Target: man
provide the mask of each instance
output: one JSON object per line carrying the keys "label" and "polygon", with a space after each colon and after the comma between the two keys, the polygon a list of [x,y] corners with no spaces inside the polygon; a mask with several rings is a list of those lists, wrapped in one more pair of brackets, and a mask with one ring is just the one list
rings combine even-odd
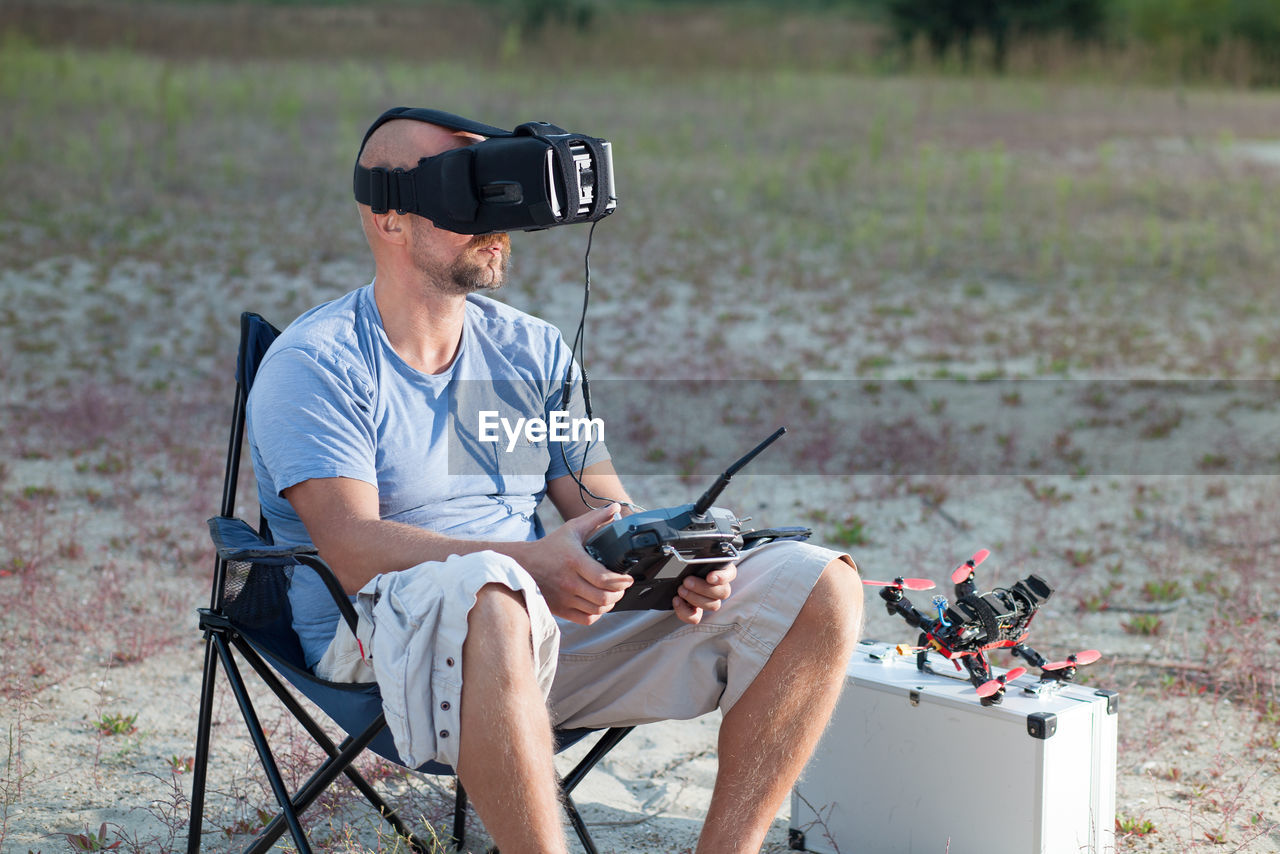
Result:
{"label": "man", "polygon": [[[324,678],[352,678],[372,666],[403,757],[399,727],[415,734],[412,754],[454,765],[488,831],[504,853],[566,851],[552,758],[552,727],[607,726],[696,716],[720,707],[719,772],[698,851],[757,851],[781,803],[812,751],[838,696],[861,622],[862,589],[849,556],[799,543],[770,544],[748,553],[738,564],[686,581],[671,610],[609,614],[632,580],[592,561],[581,543],[630,501],[600,442],[523,447],[518,466],[495,449],[474,472],[448,456],[454,433],[472,416],[457,401],[487,379],[515,384],[538,417],[563,406],[559,388],[572,357],[554,327],[475,293],[502,285],[511,248],[506,234],[462,235],[438,229],[427,218],[361,206],[359,215],[376,264],[374,283],[303,315],[278,339],[259,371],[249,405],[250,438],[261,503],[278,542],[312,541],[349,594],[359,594],[360,630],[354,639],[312,577],[299,570],[290,595],[307,659]],[[359,160],[364,167],[411,168],[422,158],[474,143],[481,137],[417,121],[393,119],[367,139]],[[534,512],[544,495],[567,521],[545,535]],[[568,470],[571,460],[591,494],[609,499],[589,507]]]}

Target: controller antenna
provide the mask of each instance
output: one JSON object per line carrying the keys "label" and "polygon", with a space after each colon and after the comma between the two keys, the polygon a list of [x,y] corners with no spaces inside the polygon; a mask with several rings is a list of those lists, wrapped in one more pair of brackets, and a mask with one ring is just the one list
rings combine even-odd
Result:
{"label": "controller antenna", "polygon": [[754,459],[759,454],[786,432],[786,427],[780,427],[777,431],[741,458],[728,467],[705,493],[698,499],[692,510],[692,516],[700,516],[706,512],[726,487],[733,475]]}

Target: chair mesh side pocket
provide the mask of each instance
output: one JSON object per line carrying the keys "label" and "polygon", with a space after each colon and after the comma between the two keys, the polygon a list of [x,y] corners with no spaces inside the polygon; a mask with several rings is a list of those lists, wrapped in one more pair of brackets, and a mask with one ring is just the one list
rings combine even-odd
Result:
{"label": "chair mesh side pocket", "polygon": [[294,567],[244,561],[228,561],[224,589],[224,609],[229,618],[243,626],[251,628],[270,626],[288,612],[288,589]]}

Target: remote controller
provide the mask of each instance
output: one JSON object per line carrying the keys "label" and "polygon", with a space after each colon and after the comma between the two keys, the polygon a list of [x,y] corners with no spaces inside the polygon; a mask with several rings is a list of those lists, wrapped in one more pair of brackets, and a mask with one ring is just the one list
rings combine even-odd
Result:
{"label": "remote controller", "polygon": [[632,575],[635,581],[612,610],[673,610],[672,602],[684,578],[691,574],[702,577],[737,560],[743,546],[742,521],[730,510],[712,505],[735,473],[786,432],[780,427],[774,434],[728,468],[695,503],[635,513],[618,519],[595,531],[584,544],[592,558],[612,570]]}

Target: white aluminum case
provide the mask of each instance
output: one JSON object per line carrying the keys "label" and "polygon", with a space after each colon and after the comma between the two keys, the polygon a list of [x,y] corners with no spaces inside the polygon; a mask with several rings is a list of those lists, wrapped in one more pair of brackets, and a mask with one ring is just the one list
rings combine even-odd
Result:
{"label": "white aluminum case", "polygon": [[899,656],[890,644],[864,640],[850,664],[845,689],[831,723],[792,796],[791,848],[824,854],[1109,854],[1114,851],[1118,694],[1071,683],[1043,683],[1029,672],[1009,683],[1002,703],[984,708],[966,675],[938,653],[929,654],[930,673],[917,670],[915,654]]}

